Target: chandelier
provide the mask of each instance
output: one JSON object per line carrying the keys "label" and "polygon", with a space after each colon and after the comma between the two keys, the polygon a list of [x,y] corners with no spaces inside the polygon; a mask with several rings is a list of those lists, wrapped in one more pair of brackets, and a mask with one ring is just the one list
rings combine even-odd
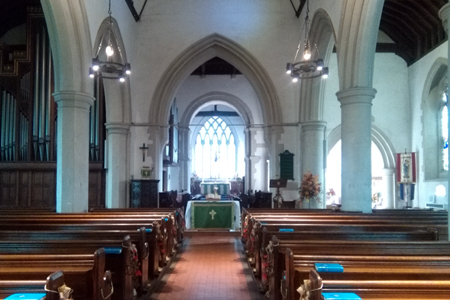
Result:
{"label": "chandelier", "polygon": [[[326,78],[328,77],[328,67],[324,67],[324,62],[322,58],[318,58],[317,60],[311,60],[312,55],[310,42],[309,39],[309,0],[307,0],[307,5],[305,21],[304,28],[304,40],[300,39],[294,59],[294,63],[287,63],[286,69],[286,73],[292,77],[292,81],[296,82],[300,79],[307,79],[319,77]],[[302,45],[303,43],[303,60],[296,62],[298,54]],[[318,57],[320,56],[318,50],[317,45],[314,45],[314,49],[312,49],[316,51]]]}
{"label": "chandelier", "polygon": [[[122,53],[115,42],[115,40],[111,38],[113,22],[112,23],[111,10],[111,0],[109,0],[109,8],[108,12],[109,16],[108,25],[108,29],[107,34],[104,34],[98,48],[95,56],[92,60],[92,65],[89,69],[89,75],[92,79],[101,74],[101,77],[105,79],[117,79],[121,82],[125,82],[127,76],[131,75],[131,68],[129,63],[123,63],[115,62],[114,59],[115,49],[116,49],[123,61]],[[102,61],[99,56],[105,57],[104,55],[100,55],[100,52],[103,47],[104,42],[108,43],[105,49],[106,60]]]}

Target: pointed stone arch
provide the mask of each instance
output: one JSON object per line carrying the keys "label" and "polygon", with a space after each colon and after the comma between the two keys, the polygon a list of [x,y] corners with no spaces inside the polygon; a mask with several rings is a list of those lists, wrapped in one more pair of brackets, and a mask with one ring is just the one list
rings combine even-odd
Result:
{"label": "pointed stone arch", "polygon": [[[312,59],[316,59],[320,58],[324,59],[325,66],[327,66],[336,40],[336,35],[330,16],[322,9],[318,9],[315,13],[311,24],[310,37],[310,41],[311,45],[317,45],[319,54],[314,50]],[[312,120],[323,120],[324,85],[327,83],[319,77],[319,78],[305,80],[301,82],[300,101],[300,121],[302,122]]]}
{"label": "pointed stone arch", "polygon": [[[389,168],[395,168],[396,162],[395,160],[396,154],[394,147],[392,143],[382,130],[377,127],[372,125],[371,139],[380,151],[381,153],[384,165],[384,168],[388,169]],[[327,154],[329,153],[332,148],[336,145],[341,138],[341,124],[331,131],[327,138],[328,143],[328,147]]]}
{"label": "pointed stone arch", "polygon": [[168,123],[170,106],[178,88],[187,76],[194,70],[203,63],[216,56],[225,60],[237,68],[248,79],[259,99],[262,111],[264,123],[268,125],[277,124],[281,122],[281,112],[278,95],[272,82],[268,74],[262,66],[250,52],[235,42],[219,34],[213,34],[200,40],[181,53],[165,71],[157,85],[157,88],[153,96],[149,118],[151,124],[159,125],[163,126]]}
{"label": "pointed stone arch", "polygon": [[89,71],[92,47],[89,28],[85,6],[83,1],[61,1],[43,0],[41,1],[46,21],[52,50],[55,78],[55,92],[62,91],[74,91],[88,95],[92,94],[92,86],[87,75]]}
{"label": "pointed stone arch", "polygon": [[[440,178],[441,165],[439,159],[439,139],[438,135],[439,131],[439,127],[437,114],[439,109],[437,98],[438,97],[437,93],[445,77],[447,77],[448,61],[446,58],[440,57],[435,60],[426,77],[423,89],[421,103],[421,110],[422,114],[421,118],[422,128],[422,143],[423,155],[422,153],[424,180],[430,180]],[[442,88],[446,88],[443,85]]]}

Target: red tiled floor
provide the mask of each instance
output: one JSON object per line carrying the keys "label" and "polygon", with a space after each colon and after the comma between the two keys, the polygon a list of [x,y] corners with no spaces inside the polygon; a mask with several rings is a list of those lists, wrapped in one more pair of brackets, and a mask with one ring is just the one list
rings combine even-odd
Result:
{"label": "red tiled floor", "polygon": [[184,241],[185,245],[179,258],[172,269],[164,277],[162,281],[150,298],[156,300],[175,300],[179,299],[188,300],[216,299],[223,300],[234,299],[245,300],[260,300],[259,294],[248,270],[244,271],[241,255],[238,251],[243,251],[241,247],[239,239],[233,236],[194,236]]}

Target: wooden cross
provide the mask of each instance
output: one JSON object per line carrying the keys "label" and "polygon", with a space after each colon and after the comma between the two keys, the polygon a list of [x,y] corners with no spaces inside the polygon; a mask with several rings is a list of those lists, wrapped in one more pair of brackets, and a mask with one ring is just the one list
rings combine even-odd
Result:
{"label": "wooden cross", "polygon": [[145,162],[145,150],[149,149],[150,148],[146,147],[145,143],[143,143],[143,146],[138,149],[141,149],[143,152],[143,162]]}

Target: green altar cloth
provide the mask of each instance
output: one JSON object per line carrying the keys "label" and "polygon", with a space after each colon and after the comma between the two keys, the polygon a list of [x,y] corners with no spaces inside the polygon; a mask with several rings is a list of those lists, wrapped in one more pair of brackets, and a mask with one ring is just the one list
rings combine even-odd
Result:
{"label": "green altar cloth", "polygon": [[234,229],[234,202],[225,202],[206,201],[204,202],[196,202],[192,204],[191,211],[191,228],[223,228]]}

